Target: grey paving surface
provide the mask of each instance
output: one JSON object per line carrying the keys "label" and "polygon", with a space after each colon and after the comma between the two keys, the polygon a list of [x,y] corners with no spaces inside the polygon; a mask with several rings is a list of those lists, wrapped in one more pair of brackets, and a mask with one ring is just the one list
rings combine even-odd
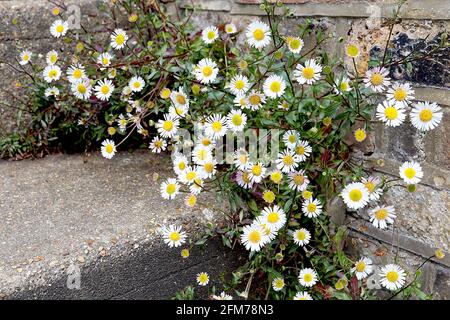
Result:
{"label": "grey paving surface", "polygon": [[[207,221],[203,210],[206,203],[216,203],[210,195],[205,195],[197,209],[187,211],[182,198],[169,202],[162,199],[159,193],[159,185],[162,178],[172,176],[168,157],[142,152],[120,154],[112,160],[103,159],[98,153],[88,157],[61,155],[49,156],[43,159],[14,162],[0,162],[0,297],[46,298],[162,298],[173,294],[173,289],[194,282],[196,272],[208,268],[217,275],[228,267],[222,263],[224,250],[218,243],[211,243],[204,253],[192,254],[190,258],[185,260],[180,257],[180,249],[169,249],[156,233],[158,227],[165,223],[178,222],[194,236],[203,229]],[[68,290],[66,285],[68,272],[74,265],[81,269],[81,290]],[[220,214],[214,214],[214,222],[221,219]],[[237,258],[232,258],[232,263],[238,263]],[[158,181],[154,181],[156,174],[160,176]]]}

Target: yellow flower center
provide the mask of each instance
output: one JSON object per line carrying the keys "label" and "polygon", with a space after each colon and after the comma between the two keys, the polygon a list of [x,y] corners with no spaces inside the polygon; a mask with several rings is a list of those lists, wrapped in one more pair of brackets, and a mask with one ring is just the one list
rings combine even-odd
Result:
{"label": "yellow flower center", "polygon": [[245,172],[244,172],[242,176],[242,180],[246,183],[249,183],[250,181],[249,173]]}
{"label": "yellow flower center", "polygon": [[341,82],[340,85],[340,90],[343,91],[347,91],[349,86],[347,82]]}
{"label": "yellow flower center", "polygon": [[311,282],[313,279],[312,275],[310,274],[305,274],[304,277],[304,281],[307,283]]}
{"label": "yellow flower center", "polygon": [[205,171],[208,173],[212,173],[214,169],[214,165],[211,163],[206,163],[204,166]]}
{"label": "yellow flower center", "polygon": [[284,287],[284,281],[281,279],[277,279],[275,282],[275,286],[276,288],[280,288]]}
{"label": "yellow flower center", "polygon": [[186,163],[184,162],[180,162],[178,165],[179,170],[183,171],[186,167]]}
{"label": "yellow flower center", "polygon": [[105,149],[108,154],[111,154],[113,151],[113,146],[111,144],[107,144]]}
{"label": "yellow flower center", "polygon": [[203,160],[206,159],[207,155],[208,157],[208,152],[206,150],[202,149],[200,149],[199,151],[198,149],[197,156],[199,160]]}
{"label": "yellow flower center", "polygon": [[375,212],[375,216],[377,220],[385,220],[388,216],[388,212],[387,210],[383,208],[384,209],[380,209]]}
{"label": "yellow flower center", "polygon": [[353,57],[353,58],[358,56],[359,52],[359,50],[357,46],[353,45],[349,45],[347,48],[347,54],[349,57]]}
{"label": "yellow flower center", "polygon": [[299,155],[304,155],[305,151],[305,150],[304,146],[298,146],[296,149],[296,153]]}
{"label": "yellow flower center", "polygon": [[359,272],[363,272],[365,270],[366,266],[366,264],[362,261],[361,261],[357,263],[356,266],[356,271]]}
{"label": "yellow flower center", "polygon": [[202,273],[201,275],[200,273],[199,280],[198,278],[199,282],[203,283],[207,281],[208,279],[208,275],[204,273]]}
{"label": "yellow flower center", "polygon": [[300,46],[301,45],[301,41],[298,39],[292,39],[289,43],[289,47],[293,50],[297,50]]}
{"label": "yellow flower center", "polygon": [[64,30],[64,26],[62,25],[58,25],[56,28],[57,33],[62,33]]}
{"label": "yellow flower center", "polygon": [[196,172],[192,171],[188,172],[186,175],[186,179],[189,181],[191,181],[195,179],[197,175],[196,176]]}
{"label": "yellow flower center", "polygon": [[170,195],[175,193],[176,191],[176,185],[172,183],[173,184],[168,184],[166,188],[166,192]]}
{"label": "yellow flower center", "polygon": [[306,190],[302,193],[303,198],[308,199],[312,197],[312,193],[310,191]]}
{"label": "yellow flower center", "polygon": [[352,201],[357,202],[361,200],[363,196],[363,194],[359,189],[355,189],[350,191],[349,196]]}
{"label": "yellow flower center", "polygon": [[[160,97],[161,95],[161,98],[165,99],[169,98],[171,93],[170,89],[166,88],[164,88],[161,92]],[[177,99],[178,101],[178,96]]]}
{"label": "yellow flower center", "polygon": [[295,174],[293,178],[293,182],[297,185],[302,185],[304,182],[304,176],[299,174]]}
{"label": "yellow flower center", "polygon": [[252,167],[252,171],[253,175],[258,176],[260,176],[262,173],[262,167],[259,165],[255,165]]}
{"label": "yellow flower center", "polygon": [[30,60],[29,59],[29,55],[27,54],[26,54],[23,56],[23,60],[26,61]]}
{"label": "yellow flower center", "polygon": [[77,79],[81,78],[82,76],[82,71],[79,69],[75,69],[73,72],[73,77]]}
{"label": "yellow flower center", "polygon": [[355,139],[359,142],[361,142],[365,140],[366,136],[366,134],[364,130],[363,129],[359,129],[355,131]]}
{"label": "yellow flower center", "polygon": [[214,132],[220,132],[222,130],[223,126],[221,122],[220,121],[217,121],[213,122],[212,126],[211,126]]}
{"label": "yellow flower center", "polygon": [[256,95],[251,95],[249,98],[249,102],[253,105],[255,106],[260,104],[261,103],[261,99],[260,96],[255,94]]}
{"label": "yellow flower center", "polygon": [[371,193],[375,190],[375,186],[377,186],[372,182],[368,182],[364,184],[366,185],[365,186],[369,191]]}
{"label": "yellow flower center", "polygon": [[51,63],[55,63],[57,60],[57,56],[55,55],[51,55],[50,57],[50,61]]}
{"label": "yellow flower center", "polygon": [[255,230],[249,232],[248,237],[249,242],[254,243],[259,243],[261,239],[261,235],[259,231]]}
{"label": "yellow flower center", "polygon": [[392,106],[390,106],[385,109],[385,116],[390,120],[395,120],[398,116],[398,112],[396,108]]}
{"label": "yellow flower center", "polygon": [[271,179],[273,182],[278,184],[281,180],[282,178],[282,174],[279,172],[274,172],[273,174],[272,172]]}
{"label": "yellow flower center", "polygon": [[186,103],[186,99],[183,95],[179,94],[178,94],[176,98],[177,103],[181,105],[187,104]]}
{"label": "yellow flower center", "polygon": [[397,88],[394,92],[394,99],[398,101],[403,101],[407,97],[407,93],[405,89],[401,88]]}
{"label": "yellow flower center", "polygon": [[171,232],[169,236],[170,240],[175,242],[180,240],[180,236],[179,232]]}
{"label": "yellow flower center", "polygon": [[242,90],[244,88],[245,84],[246,83],[242,80],[237,80],[235,83],[235,88],[238,90]]}
{"label": "yellow flower center", "polygon": [[248,157],[245,155],[243,154],[239,156],[239,162],[242,164],[246,164],[248,160]]}
{"label": "yellow flower center", "polygon": [[136,81],[135,83],[134,81],[133,87],[137,89],[141,87],[141,86],[140,82]]}
{"label": "yellow flower center", "polygon": [[310,212],[315,212],[317,208],[317,206],[313,203],[309,203],[307,207],[307,210]]}
{"label": "yellow flower center", "polygon": [[374,86],[378,86],[382,84],[384,79],[383,80],[383,76],[380,74],[375,73],[374,75],[373,73],[370,79],[371,84]]}
{"label": "yellow flower center", "polygon": [[299,231],[297,234],[297,239],[300,241],[304,241],[306,239],[306,235],[304,231]]}
{"label": "yellow flower center", "polygon": [[263,198],[266,202],[271,203],[275,200],[275,194],[271,191],[266,191],[265,193],[264,191]]}
{"label": "yellow flower center", "polygon": [[189,196],[187,203],[189,204],[187,205],[191,207],[195,206],[197,199],[195,195],[191,195],[192,196]]}
{"label": "yellow flower center", "polygon": [[391,272],[388,272],[386,276],[387,280],[391,282],[395,282],[397,281],[399,277],[397,272],[393,271],[389,271]]}
{"label": "yellow flower center", "polygon": [[109,86],[105,85],[104,84],[101,88],[102,95],[103,94],[105,95],[108,94],[110,90]]}
{"label": "yellow flower center", "polygon": [[159,140],[154,143],[154,144],[157,149],[161,148],[162,146],[162,141]]}
{"label": "yellow flower center", "polygon": [[280,92],[281,88],[281,83],[277,81],[275,81],[271,83],[270,88],[271,91],[276,93]]}
{"label": "yellow flower center", "polygon": [[313,78],[315,74],[314,68],[310,67],[304,67],[302,73],[304,78],[308,79],[309,80]]}
{"label": "yellow flower center", "polygon": [[203,67],[203,68],[202,72],[205,77],[207,77],[211,76],[213,72],[213,68],[210,66],[207,66]]}
{"label": "yellow flower center", "polygon": [[49,75],[50,78],[55,78],[57,75],[57,71],[55,70],[50,70],[48,75]]}
{"label": "yellow flower center", "polygon": [[283,163],[288,166],[292,166],[294,164],[294,160],[292,156],[290,155],[285,155],[283,158]]}
{"label": "yellow flower center", "polygon": [[263,30],[259,28],[254,30],[253,35],[254,39],[258,41],[262,41],[265,37],[265,34]]}
{"label": "yellow flower center", "polygon": [[422,122],[429,122],[432,118],[433,113],[432,112],[430,109],[424,109],[420,111],[419,116],[419,117]]}
{"label": "yellow flower center", "polygon": [[214,39],[216,35],[217,34],[213,31],[209,31],[207,34],[207,38],[210,40]]}
{"label": "yellow flower center", "polygon": [[415,177],[416,173],[416,171],[412,168],[407,168],[404,173],[407,178],[411,179]]}
{"label": "yellow flower center", "polygon": [[123,34],[119,34],[117,35],[115,40],[116,44],[121,45],[125,42],[125,35]]}
{"label": "yellow flower center", "polygon": [[82,94],[85,94],[87,90],[86,91],[86,86],[84,84],[80,83],[79,83],[77,87],[78,92]]}
{"label": "yellow flower center", "polygon": [[235,114],[232,118],[232,123],[236,126],[240,126],[242,123],[242,118],[239,114]]}
{"label": "yellow flower center", "polygon": [[267,220],[268,222],[273,224],[274,223],[278,222],[279,218],[279,214],[276,212],[272,212],[268,215]]}

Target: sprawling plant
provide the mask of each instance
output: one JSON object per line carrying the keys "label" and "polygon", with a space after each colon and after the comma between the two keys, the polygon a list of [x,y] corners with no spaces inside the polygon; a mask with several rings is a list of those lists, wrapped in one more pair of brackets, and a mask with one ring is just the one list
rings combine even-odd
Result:
{"label": "sprawling plant", "polygon": [[[350,211],[361,210],[376,228],[386,229],[396,221],[395,205],[384,203],[383,196],[395,183],[413,192],[424,175],[420,164],[414,161],[405,162],[399,169],[400,179],[387,180],[350,157],[352,145],[364,141],[374,122],[383,122],[386,126],[401,127],[408,115],[412,125],[421,131],[433,130],[441,122],[442,112],[436,103],[414,102],[414,90],[409,83],[391,81],[390,68],[428,57],[448,47],[445,37],[426,53],[413,52],[400,60],[392,61],[389,52],[389,38],[382,56],[372,58],[367,72],[360,74],[356,65],[361,51],[356,43],[345,46],[346,58],[354,67],[345,69],[344,62],[333,57],[323,49],[326,41],[343,41],[329,36],[319,23],[309,20],[282,33],[280,25],[291,16],[288,9],[273,1],[265,1],[261,6],[264,21],[254,21],[244,27],[229,23],[197,30],[190,24],[191,10],[184,19],[168,15],[157,1],[124,0],[114,2],[103,10],[114,27],[91,34],[81,25],[83,31],[71,30],[61,10],[56,9],[57,20],[51,25],[50,34],[65,41],[41,59],[28,50],[23,50],[16,64],[7,62],[15,69],[26,74],[21,86],[29,99],[22,107],[31,114],[28,135],[34,137],[33,145],[39,150],[69,143],[83,147],[101,144],[101,154],[111,160],[117,150],[144,145],[156,153],[172,150],[174,176],[161,182],[161,196],[169,201],[182,196],[187,207],[195,207],[200,193],[215,190],[228,204],[225,227],[212,226],[204,237],[190,241],[180,226],[170,225],[161,228],[164,241],[171,247],[182,248],[181,255],[188,258],[190,245],[202,244],[211,237],[220,237],[226,247],[234,248],[238,242],[249,252],[248,261],[227,280],[223,279],[224,292],[212,297],[225,300],[237,292],[244,297],[280,299],[365,299],[374,297],[378,287],[392,292],[389,296],[425,297],[417,283],[418,271],[407,285],[407,273],[398,261],[376,268],[369,257],[358,257],[355,262],[344,253],[345,227],[336,227],[329,220],[333,204],[340,198]],[[198,285],[209,285],[209,274],[204,272],[197,275]],[[178,297],[194,297],[194,289],[190,287]],[[121,29],[115,24],[127,16],[128,22]],[[397,20],[387,21],[391,31]],[[106,32],[109,38],[100,41]]]}

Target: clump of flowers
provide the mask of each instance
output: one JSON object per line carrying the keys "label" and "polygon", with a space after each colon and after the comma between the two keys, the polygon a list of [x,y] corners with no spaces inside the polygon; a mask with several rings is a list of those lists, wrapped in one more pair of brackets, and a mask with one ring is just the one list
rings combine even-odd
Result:
{"label": "clump of flowers", "polygon": [[[19,65],[26,68],[33,59],[33,72],[42,72],[33,85],[46,94],[43,103],[53,106],[71,106],[71,118],[96,141],[101,141],[101,155],[110,160],[127,140],[137,139],[154,153],[172,150],[173,175],[160,183],[161,198],[169,201],[182,196],[187,207],[195,207],[202,191],[220,190],[229,204],[228,226],[218,233],[226,246],[238,242],[249,252],[248,261],[225,286],[232,291],[247,280],[247,289],[240,295],[246,297],[255,277],[263,287],[250,295],[276,299],[310,300],[349,297],[357,299],[370,297],[374,292],[366,288],[366,278],[375,271],[369,256],[353,261],[344,254],[341,247],[343,229],[330,233],[330,219],[327,213],[330,200],[339,195],[349,211],[363,210],[375,228],[387,229],[396,221],[395,203],[384,203],[383,196],[394,183],[349,164],[351,148],[345,141],[345,137],[353,134],[357,142],[364,142],[371,129],[371,121],[380,121],[387,126],[400,127],[408,118],[418,131],[434,130],[442,121],[442,111],[435,102],[414,102],[414,90],[410,84],[392,81],[386,60],[380,61],[363,75],[358,74],[355,59],[360,56],[360,48],[354,44],[346,46],[347,58],[354,61],[355,70],[341,71],[342,62],[334,62],[320,46],[329,38],[309,22],[285,34],[279,32],[280,20],[274,17],[275,4],[264,1],[267,18],[239,26],[227,20],[221,25],[191,30],[185,21],[167,23],[168,18],[156,2],[121,1],[109,9],[122,14],[133,14],[131,27],[111,30],[109,42],[95,47],[91,36],[77,36],[77,53],[60,62],[56,48],[47,54],[46,64],[39,67],[32,52],[24,49],[18,57]],[[381,268],[378,275],[382,286],[390,291],[403,290],[407,274],[401,266],[391,263]],[[427,173],[412,159],[399,167],[399,175],[406,186],[418,184]],[[187,246],[188,236],[179,225],[161,227],[162,240],[171,248]],[[49,28],[55,38],[74,38],[67,23],[60,17]],[[211,280],[207,272],[200,272],[196,278],[198,286],[207,286]],[[317,35],[312,50],[304,50],[306,35]],[[261,154],[255,151],[256,144],[266,146],[269,152]],[[223,292],[212,298],[225,300],[233,297]],[[153,14],[150,19],[135,13],[144,10]],[[186,247],[181,252],[183,259],[190,256]],[[244,39],[245,46],[239,48],[238,39]],[[390,67],[404,61],[392,61]],[[84,46],[91,49],[82,54]],[[290,13],[285,7],[284,18]],[[350,289],[347,278],[353,283]]]}

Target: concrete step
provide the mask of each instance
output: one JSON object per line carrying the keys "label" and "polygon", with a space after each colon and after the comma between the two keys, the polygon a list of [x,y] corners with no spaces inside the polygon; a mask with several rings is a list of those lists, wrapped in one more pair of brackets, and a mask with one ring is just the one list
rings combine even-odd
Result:
{"label": "concrete step", "polygon": [[241,264],[238,253],[230,253],[218,242],[208,242],[205,250],[194,249],[189,258],[183,259],[180,254],[181,248],[170,248],[163,243],[157,231],[161,225],[171,223],[182,224],[192,240],[204,230],[208,221],[204,209],[213,213],[211,222],[218,223],[224,218],[217,211],[207,205],[217,202],[211,194],[200,196],[198,208],[187,210],[182,198],[167,202],[161,198],[159,191],[160,180],[173,175],[168,157],[144,152],[120,153],[112,160],[103,159],[98,153],[88,157],[77,155],[56,155],[37,160],[28,160],[17,162],[0,161],[0,298],[42,299],[107,299],[120,298],[159,299],[170,298],[178,290],[189,284],[195,285],[196,273],[204,271],[211,275],[212,284],[218,284],[219,274],[233,269]]}

